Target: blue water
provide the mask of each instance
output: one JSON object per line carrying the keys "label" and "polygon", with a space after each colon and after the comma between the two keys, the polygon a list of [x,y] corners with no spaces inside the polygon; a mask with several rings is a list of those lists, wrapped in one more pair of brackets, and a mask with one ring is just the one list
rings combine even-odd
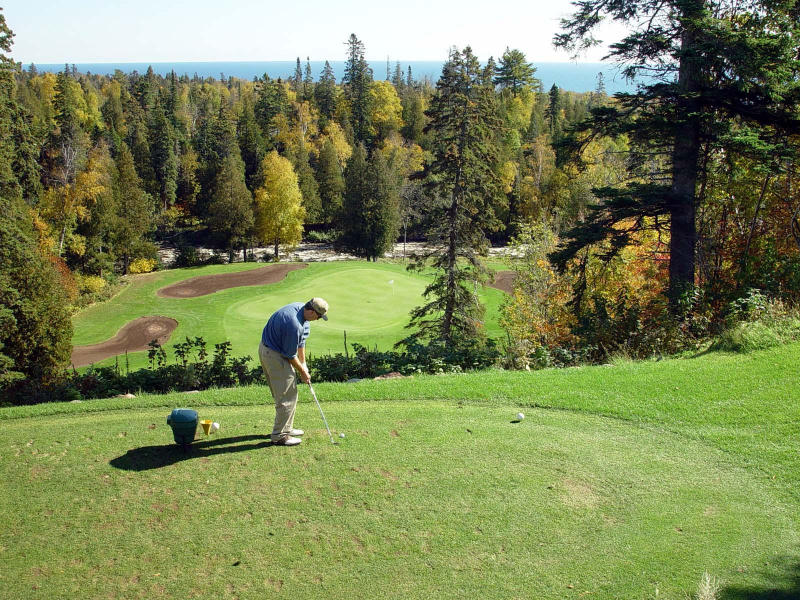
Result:
{"label": "blue water", "polygon": [[[221,78],[230,76],[250,80],[265,74],[274,79],[293,76],[297,61],[268,61],[264,62],[187,62],[163,63],[75,63],[78,72],[111,75],[117,70],[127,73],[136,71],[143,75],[150,65],[157,74],[167,75],[174,70],[177,75]],[[603,63],[532,63],[536,70],[536,77],[541,81],[545,92],[555,84],[563,90],[578,92],[594,91],[597,87],[597,75],[602,72],[607,93],[611,94],[622,91],[635,91],[635,84],[625,81],[616,67]],[[441,73],[443,61],[412,61],[400,64],[404,74],[410,65],[414,80],[426,79],[433,83],[437,81]],[[371,66],[375,80],[386,79],[386,62],[372,62]],[[337,81],[341,81],[344,73],[345,61],[330,61]],[[60,72],[64,70],[64,64],[36,64],[38,71]],[[318,80],[324,66],[324,61],[310,61],[313,78]],[[394,73],[396,62],[390,62],[390,72]],[[305,72],[305,61],[300,64]]]}

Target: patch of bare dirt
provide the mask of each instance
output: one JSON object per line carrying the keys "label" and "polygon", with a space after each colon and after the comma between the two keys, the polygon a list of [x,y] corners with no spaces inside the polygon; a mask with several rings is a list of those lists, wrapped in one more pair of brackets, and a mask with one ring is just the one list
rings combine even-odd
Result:
{"label": "patch of bare dirt", "polygon": [[515,277],[515,272],[510,270],[506,270],[502,271],[496,271],[493,282],[489,284],[492,287],[500,290],[510,295],[513,293],[513,285]]}
{"label": "patch of bare dirt", "polygon": [[113,338],[101,343],[83,346],[77,346],[73,348],[71,359],[72,365],[77,368],[90,365],[104,359],[129,352],[147,350],[150,342],[155,340],[162,345],[166,343],[178,324],[176,320],[167,317],[157,316],[146,316],[134,320],[123,326]]}
{"label": "patch of bare dirt", "polygon": [[277,264],[242,272],[200,276],[191,278],[157,290],[157,296],[171,298],[192,298],[214,293],[218,291],[235,287],[265,285],[282,281],[290,271],[305,268],[308,264]]}

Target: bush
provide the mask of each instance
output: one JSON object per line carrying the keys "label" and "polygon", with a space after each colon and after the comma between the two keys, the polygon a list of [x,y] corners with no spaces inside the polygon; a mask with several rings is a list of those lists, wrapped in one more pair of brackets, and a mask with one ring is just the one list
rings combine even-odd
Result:
{"label": "bush", "polygon": [[137,258],[130,263],[129,268],[129,272],[132,274],[136,274],[149,273],[157,269],[158,265],[158,261],[155,259],[141,258]]}
{"label": "bush", "polygon": [[335,238],[335,232],[327,231],[318,231],[313,230],[305,232],[305,240],[310,243],[331,243]]}
{"label": "bush", "polygon": [[102,277],[94,275],[84,275],[76,274],[76,279],[80,294],[85,295],[97,295],[104,291],[107,286],[107,281]]}
{"label": "bush", "polygon": [[370,350],[356,343],[352,345],[354,352],[352,356],[339,353],[332,355],[326,355],[309,359],[309,367],[315,380],[326,381],[346,381],[350,379],[371,378],[393,372],[398,372],[404,375],[419,373],[437,374],[459,372],[487,368],[497,364],[500,353],[494,341],[490,340],[484,344],[477,343],[464,343],[457,347],[452,347],[441,344],[424,345],[419,343],[410,343],[403,352]]}
{"label": "bush", "polygon": [[776,299],[770,299],[759,290],[749,290],[745,296],[730,303],[727,311],[726,328],[711,345],[711,349],[735,352],[746,352],[765,349],[800,339],[800,317],[797,310]]}
{"label": "bush", "polygon": [[187,245],[183,245],[178,248],[176,256],[172,264],[173,268],[182,268],[199,266],[203,264],[203,260],[195,247]]}

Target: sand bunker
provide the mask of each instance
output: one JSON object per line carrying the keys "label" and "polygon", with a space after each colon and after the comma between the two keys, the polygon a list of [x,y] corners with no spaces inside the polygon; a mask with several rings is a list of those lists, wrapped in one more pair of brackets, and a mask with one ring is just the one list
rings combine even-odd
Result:
{"label": "sand bunker", "polygon": [[515,277],[515,272],[510,270],[503,271],[499,271],[495,273],[494,280],[489,286],[500,290],[510,295],[513,293],[513,284]]}
{"label": "sand bunker", "polygon": [[308,264],[276,264],[257,269],[241,272],[202,276],[194,277],[160,289],[156,292],[158,296],[168,298],[192,298],[210,294],[225,289],[243,286],[255,286],[276,283],[284,279],[289,271],[305,268]]}
{"label": "sand bunker", "polygon": [[72,365],[77,368],[90,365],[110,357],[130,352],[148,350],[150,341],[155,340],[162,345],[167,341],[178,324],[176,320],[167,317],[155,316],[149,316],[136,319],[123,326],[114,338],[98,344],[74,347],[71,356]]}

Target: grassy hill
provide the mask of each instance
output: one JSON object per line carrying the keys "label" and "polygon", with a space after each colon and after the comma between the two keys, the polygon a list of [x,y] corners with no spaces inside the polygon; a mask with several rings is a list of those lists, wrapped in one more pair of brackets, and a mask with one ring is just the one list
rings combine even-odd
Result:
{"label": "grassy hill", "polygon": [[[296,424],[308,432],[299,448],[272,447],[266,440],[273,414],[265,387],[0,409],[0,473],[6,492],[1,495],[0,584],[10,598],[312,597],[451,598],[478,594],[490,598],[688,598],[706,573],[717,579],[720,598],[800,598],[800,417],[798,365],[800,343],[745,355],[710,353],[696,358],[533,372],[489,372],[314,386],[333,430],[347,435],[332,446],[308,391],[302,389]],[[172,408],[188,405],[221,424],[220,432],[207,438],[201,432],[188,454],[174,444],[164,418]]]}

